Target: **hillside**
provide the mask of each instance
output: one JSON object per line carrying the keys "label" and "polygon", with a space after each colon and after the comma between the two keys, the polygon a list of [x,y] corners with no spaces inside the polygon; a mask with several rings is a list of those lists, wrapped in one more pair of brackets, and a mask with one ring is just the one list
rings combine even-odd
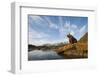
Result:
{"label": "hillside", "polygon": [[87,33],[81,38],[80,39],[77,43],[73,44],[67,44],[61,47],[55,49],[55,50],[58,54],[62,55],[66,58],[87,58],[88,56],[88,42],[87,44],[88,40],[88,33]]}
{"label": "hillside", "polygon": [[88,41],[88,33],[86,33],[79,41],[79,42],[83,42],[83,43]]}

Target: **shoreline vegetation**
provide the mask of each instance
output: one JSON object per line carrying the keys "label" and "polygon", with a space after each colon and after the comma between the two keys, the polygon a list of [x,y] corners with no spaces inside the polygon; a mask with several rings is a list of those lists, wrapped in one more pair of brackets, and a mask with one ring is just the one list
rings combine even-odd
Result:
{"label": "shoreline vegetation", "polygon": [[83,37],[82,36],[78,42],[73,44],[67,43],[60,43],[54,44],[50,45],[52,44],[47,44],[39,46],[29,44],[28,47],[28,52],[35,50],[44,50],[42,51],[52,50],[56,52],[57,54],[62,55],[65,59],[69,59],[82,58],[88,58],[88,33],[85,33]]}

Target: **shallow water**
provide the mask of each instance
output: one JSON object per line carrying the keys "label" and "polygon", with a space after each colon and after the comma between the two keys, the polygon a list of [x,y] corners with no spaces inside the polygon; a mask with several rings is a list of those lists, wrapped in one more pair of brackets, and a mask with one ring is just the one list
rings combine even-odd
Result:
{"label": "shallow water", "polygon": [[35,50],[28,52],[28,60],[49,60],[60,59],[64,59],[62,56],[58,55],[55,51],[51,50],[44,51],[42,50]]}

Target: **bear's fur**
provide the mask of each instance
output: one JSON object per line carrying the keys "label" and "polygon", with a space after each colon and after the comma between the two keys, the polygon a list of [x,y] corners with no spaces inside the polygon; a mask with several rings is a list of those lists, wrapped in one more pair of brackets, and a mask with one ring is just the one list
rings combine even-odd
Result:
{"label": "bear's fur", "polygon": [[72,44],[77,43],[77,39],[70,34],[67,35],[67,36],[69,39],[69,43]]}

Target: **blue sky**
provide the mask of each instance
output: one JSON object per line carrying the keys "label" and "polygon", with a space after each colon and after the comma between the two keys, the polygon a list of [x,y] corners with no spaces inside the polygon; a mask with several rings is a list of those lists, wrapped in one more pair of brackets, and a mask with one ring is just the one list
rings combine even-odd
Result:
{"label": "blue sky", "polygon": [[40,45],[49,43],[50,44],[58,43],[63,42],[68,42],[68,38],[65,36],[70,33],[71,34],[77,39],[79,40],[88,30],[87,27],[88,29],[88,19],[87,17],[83,17],[67,16],[51,16],[35,15],[29,15],[28,17],[28,21],[29,37],[29,44]]}

